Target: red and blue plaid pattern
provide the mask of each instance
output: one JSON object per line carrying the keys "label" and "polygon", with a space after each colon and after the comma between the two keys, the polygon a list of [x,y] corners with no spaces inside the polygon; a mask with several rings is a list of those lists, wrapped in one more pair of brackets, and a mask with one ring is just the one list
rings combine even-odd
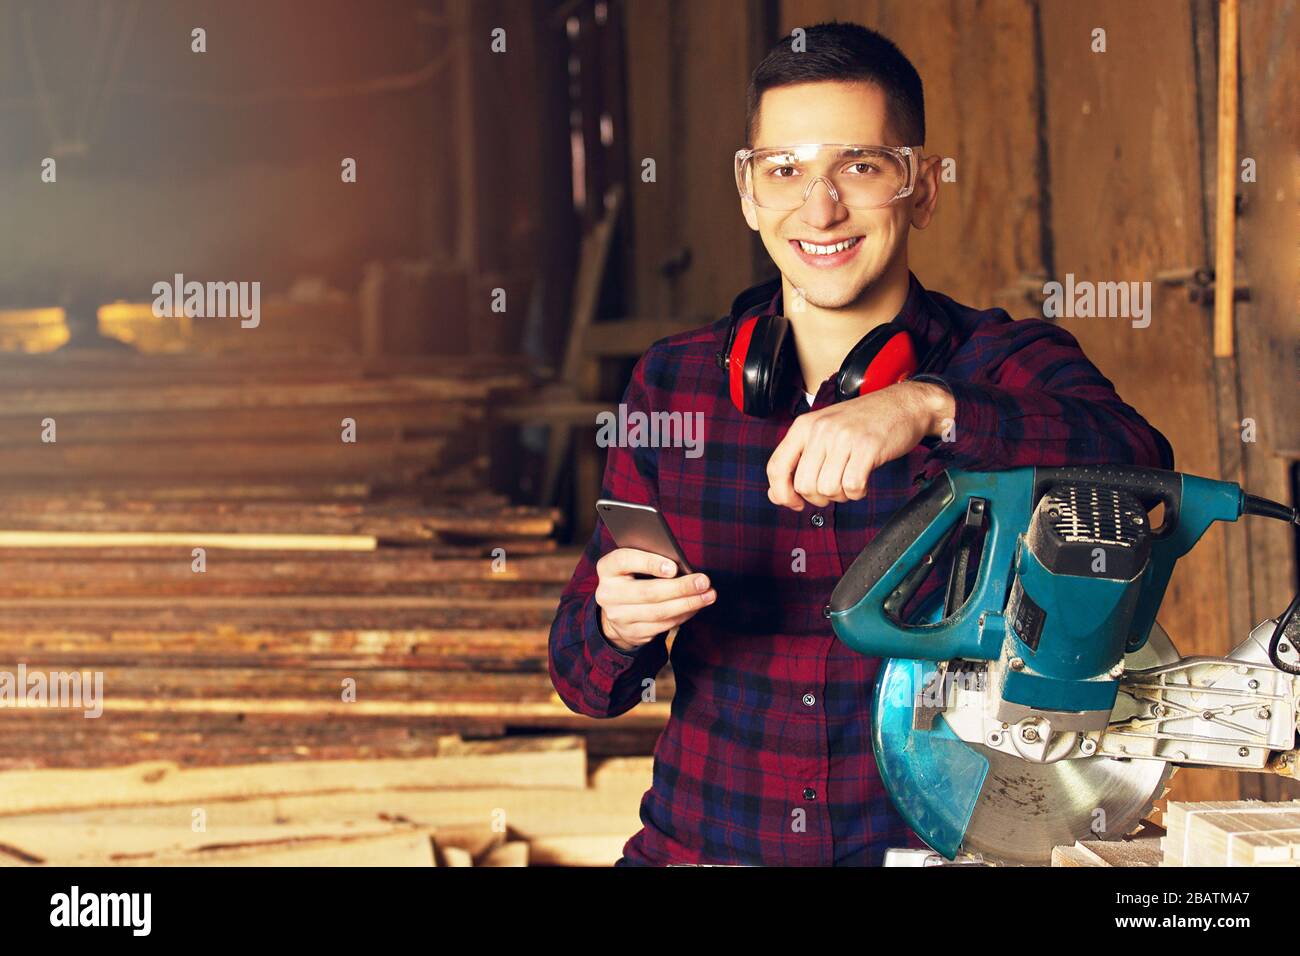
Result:
{"label": "red and blue plaid pattern", "polygon": [[[1029,465],[1124,463],[1173,468],[1172,450],[1164,437],[1123,401],[1066,330],[1040,320],[1012,321],[1003,310],[975,310],[923,289],[914,276],[899,320],[930,344],[945,334],[941,311],[956,331],[957,347],[941,372],[920,377],[946,386],[956,398],[955,441],[928,439],[906,456],[874,471],[864,499],[796,512],[769,502],[766,462],[796,416],[809,410],[797,363],[792,363],[776,415],[766,421],[744,416],[732,405],[714,354],[724,347],[728,319],[656,342],[637,363],[623,400],[630,411],[704,413],[703,454],[687,458],[685,448],[610,447],[601,496],[660,508],[694,568],[708,575],[718,599],[681,627],[670,654],[676,686],[669,720],[656,746],[652,786],[641,802],[642,829],[625,844],[623,864],[878,865],[889,847],[922,846],[893,807],[877,772],[871,745],[871,695],[880,660],[858,655],[840,644],[822,611],[842,574],[890,516],[913,496],[919,481],[950,467],[989,471]],[[562,596],[549,639],[550,676],[559,695],[573,711],[596,718],[616,717],[635,706],[668,657],[664,634],[631,655],[609,645],[600,630],[595,561],[616,546],[603,525],[597,528]],[[782,310],[779,281],[742,292],[733,311],[744,315]],[[834,378],[821,382],[813,409],[834,401]]]}

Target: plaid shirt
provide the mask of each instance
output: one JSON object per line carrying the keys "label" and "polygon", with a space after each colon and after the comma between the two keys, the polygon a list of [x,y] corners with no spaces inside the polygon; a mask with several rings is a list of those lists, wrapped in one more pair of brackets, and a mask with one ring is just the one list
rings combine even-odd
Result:
{"label": "plaid shirt", "polygon": [[[914,276],[898,320],[930,344],[945,333],[937,312],[948,314],[958,343],[944,369],[921,377],[950,389],[956,405],[954,442],[927,439],[907,455],[873,471],[863,499],[796,512],[769,502],[766,464],[795,417],[809,410],[797,362],[791,362],[773,418],[744,417],[732,404],[714,354],[724,348],[728,319],[658,341],[637,362],[623,400],[630,411],[704,413],[702,453],[692,459],[682,447],[609,447],[601,497],[654,505],[663,513],[689,561],[708,576],[718,598],[682,625],[670,651],[675,687],[669,720],[655,748],[652,786],[641,802],[642,829],[627,842],[622,864],[878,865],[889,847],[922,846],[893,807],[876,768],[871,741],[872,690],[881,659],[860,656],[838,641],[823,611],[840,576],[891,515],[912,497],[919,483],[949,467],[988,471],[1030,465],[1124,463],[1173,468],[1172,451],[1166,439],[1120,398],[1066,330],[1040,320],[1012,321],[1003,310],[975,310],[923,289]],[[669,657],[664,633],[631,654],[615,649],[601,633],[595,562],[616,544],[600,524],[563,593],[549,637],[549,668],[554,687],[569,709],[598,719],[630,711]],[[781,313],[779,279],[738,295],[733,314]],[[819,384],[813,410],[835,400],[834,377]]]}

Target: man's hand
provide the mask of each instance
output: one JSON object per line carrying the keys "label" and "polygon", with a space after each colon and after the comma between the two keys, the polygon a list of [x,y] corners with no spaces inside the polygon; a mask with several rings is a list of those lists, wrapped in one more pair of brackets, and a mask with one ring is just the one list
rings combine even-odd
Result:
{"label": "man's hand", "polygon": [[[608,641],[620,650],[632,651],[687,620],[716,599],[716,593],[710,586],[707,576],[699,573],[676,577],[677,568],[674,562],[652,553],[636,549],[618,548],[603,555],[595,565],[599,580],[594,596],[601,609],[601,627]],[[633,574],[651,574],[656,579],[636,579]]]}
{"label": "man's hand", "polygon": [[768,495],[772,502],[801,512],[806,502],[820,508],[832,501],[840,503],[863,498],[872,470],[907,454],[927,435],[941,435],[946,423],[955,417],[954,397],[941,386],[927,382],[907,381],[797,417],[769,460],[766,470],[770,484]]}

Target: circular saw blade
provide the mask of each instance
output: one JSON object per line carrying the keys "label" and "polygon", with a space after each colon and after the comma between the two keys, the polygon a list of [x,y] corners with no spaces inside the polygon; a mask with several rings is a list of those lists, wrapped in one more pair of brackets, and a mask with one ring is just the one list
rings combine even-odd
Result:
{"label": "circular saw blade", "polygon": [[[1062,760],[1048,764],[1038,764],[976,744],[970,744],[989,760],[988,773],[961,845],[964,851],[982,854],[988,860],[1015,864],[1048,865],[1053,848],[1083,839],[1118,839],[1129,833],[1151,812],[1154,802],[1163,795],[1175,767],[1163,761],[1142,759],[1126,760],[1104,757]],[[1180,656],[1159,624],[1154,624],[1145,646],[1125,658],[1127,669],[1139,669],[1176,661]]]}

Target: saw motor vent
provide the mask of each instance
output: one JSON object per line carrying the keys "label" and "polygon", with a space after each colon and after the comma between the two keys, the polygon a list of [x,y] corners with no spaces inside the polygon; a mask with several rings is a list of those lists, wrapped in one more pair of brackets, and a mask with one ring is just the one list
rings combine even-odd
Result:
{"label": "saw motor vent", "polygon": [[1135,495],[1125,490],[1102,485],[1074,482],[1064,482],[1052,486],[1039,501],[1027,537],[1028,547],[1046,569],[1055,573],[1130,580],[1144,568],[1150,553],[1151,537],[1146,509]]}

